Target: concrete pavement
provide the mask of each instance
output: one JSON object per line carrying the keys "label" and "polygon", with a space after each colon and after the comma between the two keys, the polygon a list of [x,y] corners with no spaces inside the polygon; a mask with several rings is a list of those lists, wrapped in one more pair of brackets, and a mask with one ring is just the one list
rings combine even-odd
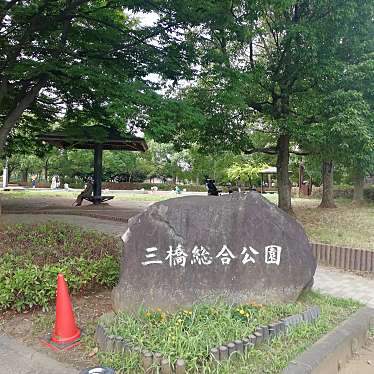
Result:
{"label": "concrete pavement", "polygon": [[350,298],[374,308],[374,279],[364,277],[348,272],[329,267],[324,267],[319,265],[315,275],[313,289],[319,290],[323,293],[330,294],[328,295],[344,298]]}
{"label": "concrete pavement", "polygon": [[14,339],[4,335],[0,335],[0,373],[23,374],[78,374],[79,372],[73,368],[66,366],[59,362],[47,356],[40,353],[25,345],[19,343]]}

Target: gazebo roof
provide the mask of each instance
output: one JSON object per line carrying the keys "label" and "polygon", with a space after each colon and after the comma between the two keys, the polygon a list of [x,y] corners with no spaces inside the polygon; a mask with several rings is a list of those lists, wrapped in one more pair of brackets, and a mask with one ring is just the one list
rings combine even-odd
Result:
{"label": "gazebo roof", "polygon": [[100,126],[87,126],[63,131],[63,130],[41,135],[38,139],[61,148],[86,149],[94,149],[96,145],[100,144],[104,150],[116,150],[139,151],[143,152],[147,150],[148,146],[143,138],[136,137],[132,135],[121,135],[117,129]]}

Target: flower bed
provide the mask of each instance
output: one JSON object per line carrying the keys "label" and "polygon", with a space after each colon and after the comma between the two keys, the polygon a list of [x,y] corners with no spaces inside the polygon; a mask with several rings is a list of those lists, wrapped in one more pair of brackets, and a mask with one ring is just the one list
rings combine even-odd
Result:
{"label": "flower bed", "polygon": [[[237,306],[231,306],[221,303],[213,305],[200,304],[189,310],[184,310],[170,315],[160,310],[152,311],[141,310],[133,315],[123,312],[119,313],[113,318],[102,319],[102,323],[110,335],[123,338],[129,345],[138,349],[127,352],[124,356],[118,353],[100,353],[103,364],[117,368],[120,373],[125,372],[142,373],[142,356],[138,353],[142,351],[157,352],[163,358],[175,366],[178,359],[184,361],[188,372],[194,372],[199,369],[209,372],[218,365],[219,370],[213,372],[240,372],[242,367],[248,370],[242,372],[279,372],[277,371],[253,371],[253,363],[247,357],[253,357],[258,350],[268,349],[279,344],[280,339],[286,347],[288,339],[293,339],[301,333],[306,339],[299,341],[287,351],[278,351],[276,359],[273,363],[278,370],[286,366],[287,362],[284,357],[294,357],[305,344],[311,344],[322,335],[358,308],[358,303],[320,296],[314,293],[309,293],[299,303],[265,306],[253,304],[248,304]],[[211,359],[212,347],[227,346],[229,342],[239,341],[248,336],[260,326],[267,326],[286,317],[305,311],[309,305],[319,305],[322,317],[312,324],[301,323],[290,331],[249,350],[239,359],[214,363]],[[266,360],[258,364],[265,369],[269,364]],[[237,369],[231,369],[234,365]]]}

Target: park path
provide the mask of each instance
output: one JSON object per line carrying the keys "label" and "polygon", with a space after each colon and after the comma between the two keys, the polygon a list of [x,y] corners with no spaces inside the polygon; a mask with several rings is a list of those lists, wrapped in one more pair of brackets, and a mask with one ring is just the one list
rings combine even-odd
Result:
{"label": "park path", "polygon": [[22,374],[78,374],[78,371],[55,360],[44,354],[40,353],[8,336],[4,335],[0,335],[0,359],[1,373]]}
{"label": "park path", "polygon": [[[345,271],[327,267],[318,266],[315,276],[314,289],[319,290],[323,293],[338,297],[353,299],[374,308],[374,279],[367,278]],[[371,339],[368,345],[361,348],[360,353],[347,362],[339,373],[344,374],[374,374],[374,341]]]}
{"label": "park path", "polygon": [[100,219],[84,216],[71,215],[53,214],[3,214],[0,219],[3,224],[18,224],[22,223],[29,224],[44,223],[50,221],[58,221],[78,226],[84,229],[96,230],[103,233],[112,234],[116,236],[122,236],[127,229],[127,223],[116,221]]}
{"label": "park path", "polygon": [[374,279],[360,276],[349,272],[328,267],[324,267],[319,265],[316,271],[313,289],[319,290],[323,293],[338,297],[353,299],[374,308]]}

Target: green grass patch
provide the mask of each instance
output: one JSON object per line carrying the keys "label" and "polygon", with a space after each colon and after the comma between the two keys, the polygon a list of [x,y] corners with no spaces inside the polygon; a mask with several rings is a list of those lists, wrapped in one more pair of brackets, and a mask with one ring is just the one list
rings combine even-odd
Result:
{"label": "green grass patch", "polygon": [[120,248],[118,239],[92,231],[82,230],[74,226],[55,222],[50,222],[45,224],[33,225],[8,225],[0,228],[0,311],[11,308],[21,311],[38,306],[46,310],[55,296],[57,274],[60,272],[64,274],[72,293],[77,293],[100,286],[111,287],[117,282],[119,273],[119,260]]}
{"label": "green grass patch", "polygon": [[[254,304],[232,306],[222,303],[212,305],[200,304],[196,305],[190,310],[183,310],[173,314],[169,314],[160,310],[152,311],[141,310],[133,315],[123,312],[119,313],[111,320],[102,319],[112,334],[122,336],[132,344],[147,350],[160,353],[174,363],[177,358],[183,358],[187,362],[189,372],[195,372],[199,367],[206,373],[277,373],[286,366],[288,362],[359,308],[359,303],[352,301],[323,296],[314,292],[309,292],[301,297],[297,303],[262,306]],[[286,316],[301,312],[311,305],[319,305],[321,309],[321,315],[317,322],[312,324],[302,324],[287,333],[286,337],[278,338],[250,351],[246,356],[214,366],[207,360],[211,348],[250,335],[256,327],[276,321]],[[136,354],[128,355],[124,358],[117,354],[110,354],[101,352],[100,357],[103,364],[114,367],[121,373],[141,373],[139,358]]]}

